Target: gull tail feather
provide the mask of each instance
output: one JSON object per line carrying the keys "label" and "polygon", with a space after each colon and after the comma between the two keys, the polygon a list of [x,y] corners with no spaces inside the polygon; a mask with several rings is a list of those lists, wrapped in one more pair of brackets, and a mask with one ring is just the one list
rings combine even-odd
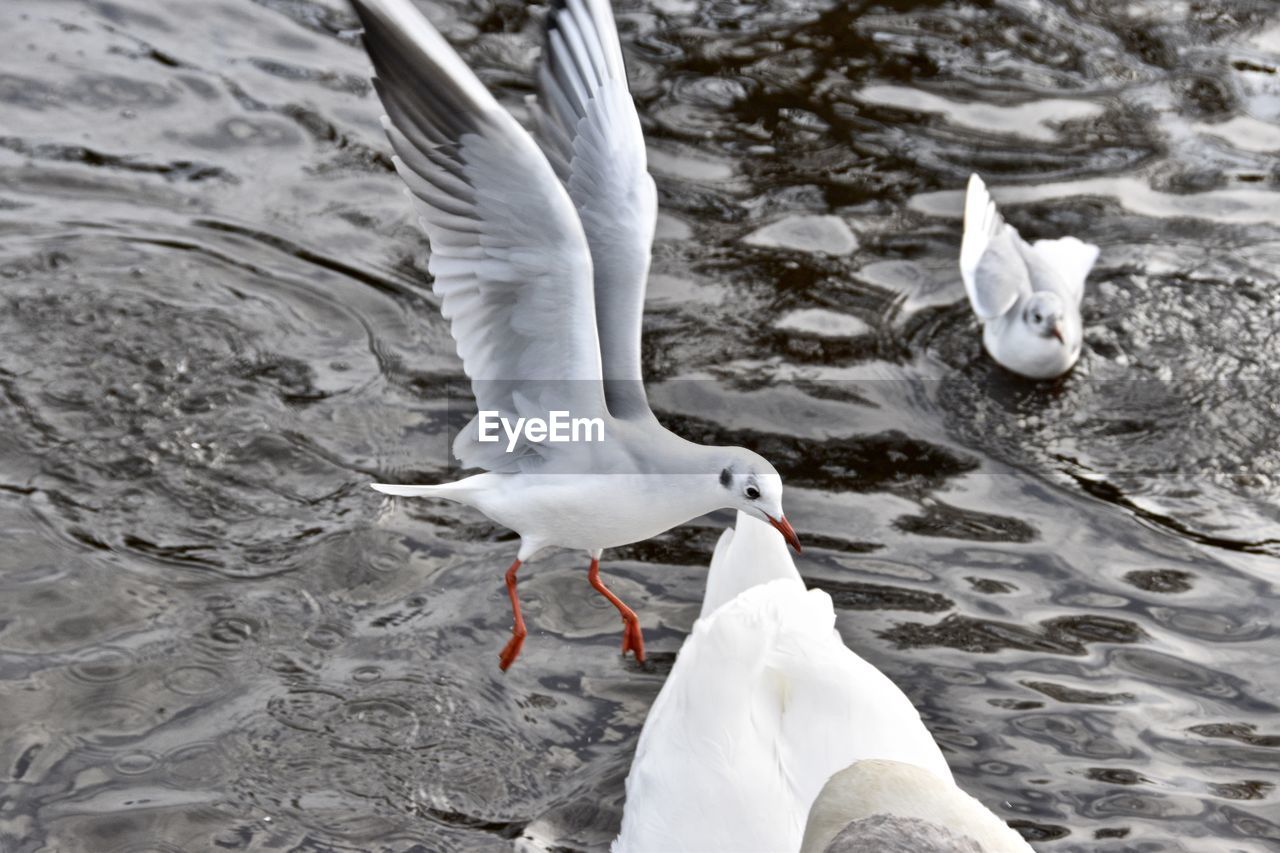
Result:
{"label": "gull tail feather", "polygon": [[457,501],[461,500],[457,483],[452,483],[433,485],[407,485],[372,483],[371,487],[377,491],[389,495],[407,497],[424,497],[439,498]]}

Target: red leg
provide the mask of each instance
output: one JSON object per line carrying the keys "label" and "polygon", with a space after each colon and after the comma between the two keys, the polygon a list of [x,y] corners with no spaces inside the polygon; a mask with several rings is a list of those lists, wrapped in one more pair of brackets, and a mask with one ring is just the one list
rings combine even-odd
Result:
{"label": "red leg", "polygon": [[500,657],[500,668],[505,672],[518,657],[527,633],[516,590],[517,579],[516,574],[522,562],[517,558],[506,573],[505,579],[513,611],[514,621],[511,638],[502,651]]}
{"label": "red leg", "polygon": [[645,659],[643,635],[636,614],[605,586],[599,576],[599,558],[593,558],[589,572],[589,580],[592,586],[615,606],[621,615],[624,622],[624,631],[622,645],[623,656],[629,651],[634,652],[637,661],[643,663]]}

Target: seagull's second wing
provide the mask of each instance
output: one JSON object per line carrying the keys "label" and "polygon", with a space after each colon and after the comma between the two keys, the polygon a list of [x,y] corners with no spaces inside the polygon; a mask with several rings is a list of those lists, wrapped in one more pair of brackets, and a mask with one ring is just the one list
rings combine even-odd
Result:
{"label": "seagull's second wing", "polygon": [[657,210],[656,189],[648,171],[642,130],[628,87],[621,49],[608,0],[554,0],[546,21],[546,37],[538,78],[539,94],[537,116],[539,141],[577,208],[593,259],[596,311],[608,406],[613,416],[631,418],[650,414],[641,382],[640,343],[644,298]]}
{"label": "seagull's second wing", "polygon": [[[383,121],[396,155],[395,166],[410,191],[432,246],[428,267],[480,409],[512,416],[559,408],[587,418],[606,414],[589,251],[583,231],[568,195],[533,140],[494,99],[456,53],[408,0],[353,0],[365,29],[364,41],[377,73],[375,84],[388,116]],[[513,454],[504,454],[502,444],[477,444],[473,422],[455,441],[454,452],[467,466],[510,468],[519,456],[544,452],[541,447],[527,446]]]}
{"label": "seagull's second wing", "polygon": [[1029,264],[1034,290],[1053,289],[1059,292],[1069,305],[1080,305],[1086,279],[1100,253],[1099,247],[1069,236],[1052,240],[1038,240],[1032,246],[1035,256],[1055,274],[1050,276],[1036,276],[1037,268]]}
{"label": "seagull's second wing", "polygon": [[972,307],[981,320],[989,320],[1005,314],[1020,297],[1032,291],[1026,265],[1018,251],[1016,241],[1021,240],[1016,231],[1004,221],[981,179],[973,173],[968,184],[964,213],[964,231],[960,257],[961,272]]}

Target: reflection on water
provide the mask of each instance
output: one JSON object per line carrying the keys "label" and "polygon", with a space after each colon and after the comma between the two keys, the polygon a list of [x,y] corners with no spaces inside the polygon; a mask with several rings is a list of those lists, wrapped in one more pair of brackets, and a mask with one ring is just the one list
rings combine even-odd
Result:
{"label": "reflection on water", "polygon": [[[845,640],[899,682],[920,707],[965,786],[1046,850],[1267,851],[1278,837],[1274,558],[1280,554],[1278,419],[1280,185],[1280,19],[1271,3],[909,2],[797,4],[626,0],[617,9],[662,202],[643,353],[661,418],[689,438],[747,444],[774,459],[789,481],[788,508],[807,543],[801,572],[834,594]],[[16,851],[267,849],[488,850],[521,836],[563,849],[602,849],[618,826],[626,770],[641,721],[697,611],[718,517],[618,551],[606,564],[612,587],[640,611],[655,662],[644,669],[617,657],[616,614],[587,588],[580,555],[553,555],[521,581],[531,636],[519,665],[503,678],[495,664],[510,620],[499,576],[512,556],[511,534],[454,505],[382,501],[368,480],[444,477],[458,363],[425,281],[425,247],[389,162],[351,13],[337,0],[135,1],[19,0],[0,7],[9,50],[0,59],[0,426],[0,517],[10,546],[0,557],[0,847]],[[959,189],[972,169],[984,172],[1010,220],[1030,239],[1071,233],[1104,247],[1085,302],[1086,354],[1070,377],[1038,386],[1004,374],[985,358],[957,276]],[[510,0],[428,4],[427,10],[513,108],[529,90],[540,10]]]}

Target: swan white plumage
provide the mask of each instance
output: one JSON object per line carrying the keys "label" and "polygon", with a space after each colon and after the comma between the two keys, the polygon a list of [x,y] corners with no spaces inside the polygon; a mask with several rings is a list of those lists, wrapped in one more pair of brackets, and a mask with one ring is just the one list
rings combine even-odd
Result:
{"label": "swan white plumage", "polygon": [[[726,531],[715,549],[702,610],[644,724],[627,783],[623,822],[612,853],[799,852],[812,806],[817,819],[811,823],[809,851],[824,851],[847,826],[849,838],[892,835],[916,851],[963,849],[962,841],[983,852],[1031,850],[1020,836],[955,785],[948,765],[909,699],[882,673],[846,647],[836,632],[831,597],[819,589],[807,591],[782,541],[769,527],[739,512],[736,530]],[[881,850],[877,847],[836,846],[832,850]]]}

